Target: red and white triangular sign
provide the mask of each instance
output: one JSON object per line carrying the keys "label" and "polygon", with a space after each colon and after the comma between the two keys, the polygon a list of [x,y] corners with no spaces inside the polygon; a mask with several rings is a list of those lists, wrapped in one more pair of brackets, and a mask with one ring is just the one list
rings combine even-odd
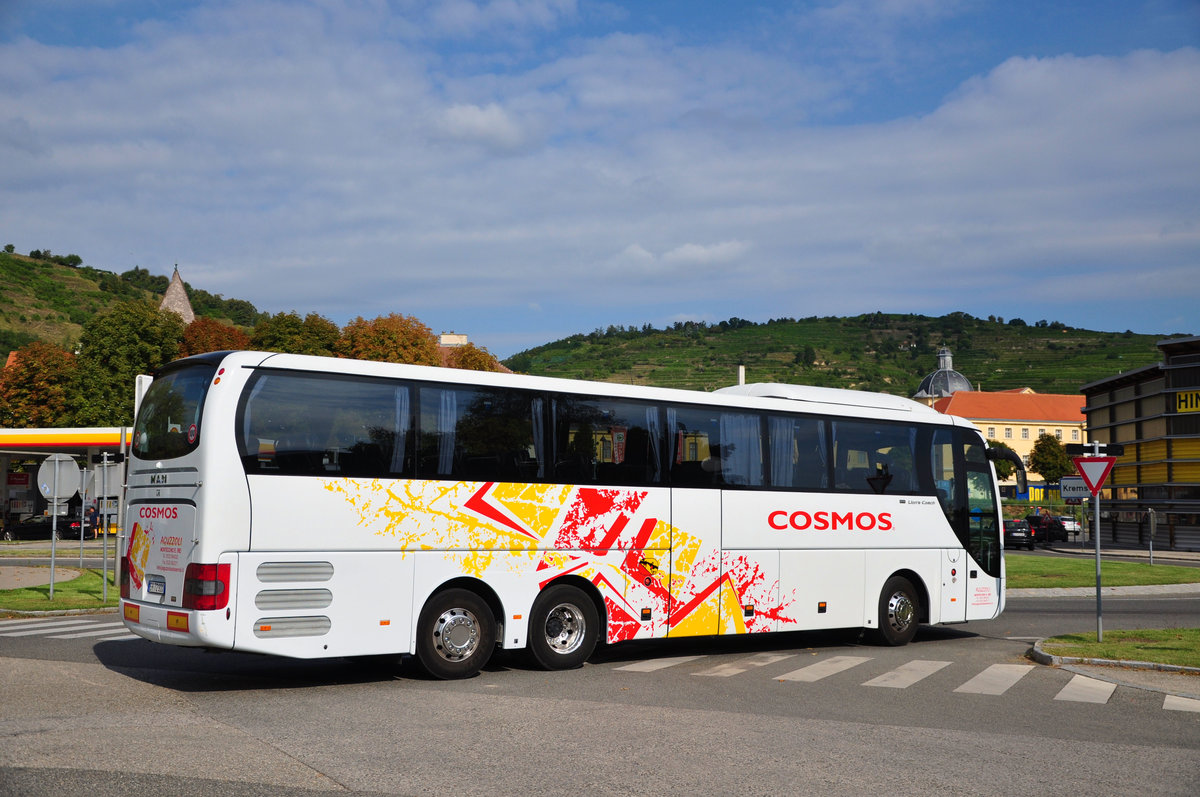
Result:
{"label": "red and white triangular sign", "polygon": [[1083,479],[1085,484],[1094,497],[1098,494],[1113,468],[1117,458],[1110,456],[1101,456],[1099,457],[1077,457],[1073,460],[1077,471]]}

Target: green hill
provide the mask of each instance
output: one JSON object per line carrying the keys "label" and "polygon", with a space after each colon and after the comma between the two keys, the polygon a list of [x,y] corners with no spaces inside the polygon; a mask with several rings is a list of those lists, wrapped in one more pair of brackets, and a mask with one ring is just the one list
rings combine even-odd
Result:
{"label": "green hill", "polygon": [[1161,355],[1154,344],[1168,335],[1089,331],[1043,321],[1031,325],[1021,320],[979,319],[960,312],[940,317],[878,313],[850,318],[778,319],[759,324],[735,318],[718,324],[679,323],[668,329],[610,327],[604,331],[576,335],[522,352],[504,361],[510,369],[532,374],[708,390],[736,383],[738,365],[745,365],[747,382],[782,382],[863,389],[908,396],[916,392],[923,377],[937,368],[937,350],[946,345],[952,350],[954,367],[981,390],[994,391],[1026,387],[1045,393],[1075,393],[1088,382],[1158,362]]}
{"label": "green hill", "polygon": [[[169,277],[152,275],[138,267],[121,275],[84,265],[77,255],[53,256],[48,252],[35,251],[32,257],[0,251],[0,364],[10,351],[37,340],[71,348],[78,339],[86,322],[115,303],[137,298],[159,302],[169,283]],[[185,283],[194,313],[248,329],[264,316],[251,303],[210,294]]]}
{"label": "green hill", "polygon": [[[937,368],[937,349],[947,345],[953,353],[954,367],[980,389],[992,391],[1026,387],[1045,393],[1076,393],[1083,384],[1160,361],[1156,342],[1167,336],[1075,329],[1056,322],[975,318],[962,312],[936,317],[879,313],[849,318],[775,319],[762,324],[735,318],[715,324],[680,322],[667,329],[614,327],[576,335],[526,350],[503,361],[511,369],[529,374],[708,390],[736,383],[738,365],[745,365],[749,382],[784,382],[863,389],[912,396],[924,376]],[[83,265],[79,256],[52,257],[48,251],[21,255],[0,251],[0,357],[35,339],[70,347],[78,340],[85,322],[114,303],[136,297],[159,301],[170,279],[137,268],[120,275]],[[186,284],[194,312],[249,330],[264,317],[251,303],[210,294]]]}

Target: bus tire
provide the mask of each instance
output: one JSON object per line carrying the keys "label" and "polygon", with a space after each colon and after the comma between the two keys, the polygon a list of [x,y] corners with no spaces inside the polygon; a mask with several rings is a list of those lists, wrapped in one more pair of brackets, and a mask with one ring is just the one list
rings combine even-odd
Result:
{"label": "bus tire", "polygon": [[530,614],[529,648],[538,665],[548,670],[572,669],[581,666],[591,655],[597,643],[599,632],[599,619],[596,606],[585,592],[569,584],[557,584],[550,587],[539,595]]}
{"label": "bus tire", "polygon": [[883,644],[891,646],[901,646],[910,642],[914,637],[919,626],[920,606],[918,594],[909,580],[900,576],[893,576],[886,582],[880,595],[878,611],[878,637]]}
{"label": "bus tire", "polygon": [[496,624],[490,608],[478,595],[467,590],[455,588],[444,591],[431,597],[422,610],[417,625],[416,653],[421,663],[431,676],[444,680],[467,678],[475,675],[488,663],[496,643]]}

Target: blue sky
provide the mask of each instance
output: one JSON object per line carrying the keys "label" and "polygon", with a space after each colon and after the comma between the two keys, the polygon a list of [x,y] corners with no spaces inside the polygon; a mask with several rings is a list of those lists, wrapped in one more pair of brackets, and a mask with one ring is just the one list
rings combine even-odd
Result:
{"label": "blue sky", "polygon": [[176,262],[190,284],[273,311],[317,312],[338,323],[395,312],[418,317],[436,331],[458,331],[502,357],[574,333],[621,325],[896,312],[1049,320],[1099,330],[1200,333],[1200,1],[1051,2],[940,0],[784,2],[588,2],[584,0],[354,0],[264,1],[0,0],[0,244],[80,254],[88,265],[120,272],[137,266],[168,275]]}

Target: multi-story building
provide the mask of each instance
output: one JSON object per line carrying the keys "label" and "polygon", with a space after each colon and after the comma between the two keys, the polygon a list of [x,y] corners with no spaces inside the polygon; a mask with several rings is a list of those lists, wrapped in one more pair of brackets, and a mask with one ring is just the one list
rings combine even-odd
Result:
{"label": "multi-story building", "polygon": [[1042,435],[1050,435],[1064,445],[1087,442],[1082,396],[1076,395],[1052,394],[1039,394],[1027,388],[1001,392],[960,391],[934,402],[934,408],[941,412],[965,418],[975,424],[989,441],[1003,442],[1019,454],[1028,466],[1034,445]]}
{"label": "multi-story building", "polygon": [[1156,527],[1155,544],[1182,550],[1200,550],[1200,336],[1162,340],[1157,345],[1165,358],[1162,362],[1084,385],[1081,389],[1086,398],[1087,431],[1094,441],[1123,444],[1124,450],[1101,492],[1101,534],[1115,542],[1147,544],[1152,513]]}

